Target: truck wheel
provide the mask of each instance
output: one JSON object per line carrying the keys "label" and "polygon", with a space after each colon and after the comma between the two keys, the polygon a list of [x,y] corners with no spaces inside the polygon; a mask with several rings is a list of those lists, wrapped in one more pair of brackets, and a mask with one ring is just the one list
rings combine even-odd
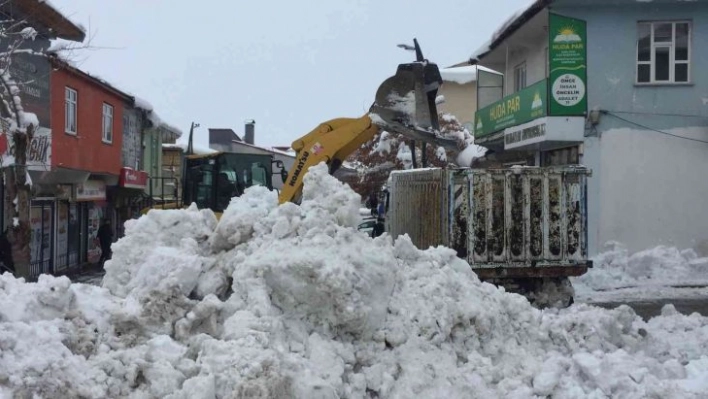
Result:
{"label": "truck wheel", "polygon": [[532,285],[533,288],[527,292],[526,296],[534,307],[541,309],[550,307],[559,308],[565,308],[571,306],[574,302],[574,289],[568,277],[559,277],[555,278],[548,278],[536,279]]}

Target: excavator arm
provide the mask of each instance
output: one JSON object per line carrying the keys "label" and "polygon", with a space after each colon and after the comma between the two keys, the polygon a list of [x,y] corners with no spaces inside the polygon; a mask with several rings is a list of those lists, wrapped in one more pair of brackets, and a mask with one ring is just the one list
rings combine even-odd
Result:
{"label": "excavator arm", "polygon": [[302,191],[304,175],[310,167],[324,161],[330,166],[330,173],[334,172],[348,156],[363,144],[372,139],[379,131],[379,127],[373,123],[368,114],[358,118],[340,118],[331,120],[321,124],[316,129],[292,143],[292,147],[296,152],[296,158],[278,198],[281,203],[292,201],[297,202]]}
{"label": "excavator arm", "polygon": [[401,134],[409,139],[441,146],[447,149],[461,150],[457,140],[440,136],[436,102],[437,90],[443,82],[437,65],[424,59],[418,43],[414,38],[417,61],[399,65],[395,75],[384,81],[378,88],[374,103],[367,114],[359,118],[340,118],[331,120],[321,124],[311,132],[292,143],[292,147],[296,152],[296,158],[279,196],[279,203],[298,202],[303,186],[303,178],[309,168],[323,161],[330,165],[330,173],[334,172],[346,158],[362,145],[370,140],[382,129],[391,132]]}

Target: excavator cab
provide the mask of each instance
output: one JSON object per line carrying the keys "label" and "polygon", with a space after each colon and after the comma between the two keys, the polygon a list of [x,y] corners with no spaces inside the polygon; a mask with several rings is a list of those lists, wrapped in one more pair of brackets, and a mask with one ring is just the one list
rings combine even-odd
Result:
{"label": "excavator cab", "polygon": [[273,190],[272,179],[272,167],[273,159],[272,155],[227,153],[220,152],[215,154],[199,155],[189,155],[185,157],[185,166],[183,200],[184,204],[196,203],[200,209],[208,208],[217,213],[223,212],[229,204],[232,197],[242,196],[246,188],[258,185]]}

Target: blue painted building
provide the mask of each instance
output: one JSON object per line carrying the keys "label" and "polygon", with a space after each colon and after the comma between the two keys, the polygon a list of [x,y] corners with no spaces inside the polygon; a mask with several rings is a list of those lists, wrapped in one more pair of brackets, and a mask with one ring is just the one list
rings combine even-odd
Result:
{"label": "blue painted building", "polygon": [[663,244],[696,249],[706,257],[708,247],[708,1],[655,0],[651,1],[619,0],[540,0],[511,17],[471,59],[470,63],[485,66],[504,73],[504,81],[500,90],[488,92],[477,104],[475,135],[476,143],[489,149],[486,161],[506,166],[520,164],[541,166],[583,164],[594,170],[588,188],[589,234],[589,252],[596,255],[608,241],[619,241],[635,251]]}

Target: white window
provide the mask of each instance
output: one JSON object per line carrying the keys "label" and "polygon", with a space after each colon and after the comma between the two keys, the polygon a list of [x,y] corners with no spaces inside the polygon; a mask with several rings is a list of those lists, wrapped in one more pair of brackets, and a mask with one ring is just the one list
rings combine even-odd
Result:
{"label": "white window", "polygon": [[514,91],[517,92],[525,88],[526,86],[526,63],[524,62],[514,68]]}
{"label": "white window", "polygon": [[113,139],[113,106],[112,106],[104,102],[103,107],[103,136],[102,138],[105,143],[112,143]]}
{"label": "white window", "polygon": [[690,41],[691,27],[689,21],[676,21],[674,22],[638,22],[637,57],[636,83],[690,83]]}
{"label": "white window", "polygon": [[65,132],[73,135],[77,134],[77,103],[78,95],[76,90],[66,87],[65,90]]}

